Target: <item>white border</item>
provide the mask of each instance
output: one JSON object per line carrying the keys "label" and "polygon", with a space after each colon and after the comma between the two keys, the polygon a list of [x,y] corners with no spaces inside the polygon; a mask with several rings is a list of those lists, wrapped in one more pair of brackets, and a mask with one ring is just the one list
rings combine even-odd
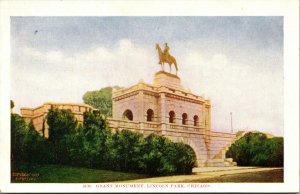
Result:
{"label": "white border", "polygon": [[[162,1],[158,0],[128,1],[78,1],[74,0],[58,1],[50,0],[46,1],[28,0],[0,0],[0,61],[1,59],[0,80],[1,87],[0,94],[0,161],[0,191],[5,192],[119,192],[231,192],[299,192],[299,52],[299,0],[253,0],[249,1],[235,0],[172,1],[170,0]],[[10,16],[284,16],[284,130],[285,156],[284,179],[284,183],[270,183],[266,184],[260,183],[245,184],[237,183],[233,184],[227,183],[219,183],[209,184],[209,188],[193,189],[150,189],[146,188],[140,189],[117,188],[111,189],[99,189],[94,186],[97,184],[90,184],[94,188],[88,189],[84,189],[82,184],[11,184],[10,181],[10,110],[9,106],[10,94],[10,70],[9,66],[10,46]]]}

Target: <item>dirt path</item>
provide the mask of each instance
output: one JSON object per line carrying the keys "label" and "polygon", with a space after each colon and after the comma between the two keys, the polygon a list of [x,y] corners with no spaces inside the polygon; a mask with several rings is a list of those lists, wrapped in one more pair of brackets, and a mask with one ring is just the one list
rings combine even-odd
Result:
{"label": "dirt path", "polygon": [[200,181],[205,179],[206,180],[210,178],[215,178],[220,177],[226,175],[233,175],[238,174],[251,173],[267,171],[282,169],[283,168],[267,168],[247,167],[236,167],[232,168],[213,168],[207,169],[203,168],[202,170],[198,169],[199,170],[195,172],[195,170],[194,169],[194,174],[190,175],[169,176],[150,178],[143,179],[129,180],[123,182],[138,183],[168,183],[187,182],[191,182]]}

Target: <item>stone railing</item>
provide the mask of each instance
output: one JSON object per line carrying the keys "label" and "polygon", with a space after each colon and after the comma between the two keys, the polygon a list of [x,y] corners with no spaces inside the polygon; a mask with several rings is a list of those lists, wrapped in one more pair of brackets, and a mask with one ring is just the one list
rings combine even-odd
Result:
{"label": "stone railing", "polygon": [[139,122],[124,120],[116,120],[109,118],[107,119],[109,123],[109,127],[114,128],[124,128],[135,129],[139,129],[140,127]]}
{"label": "stone railing", "polygon": [[[109,126],[111,128],[115,128],[115,129],[119,128],[128,129],[134,129],[138,130],[139,129],[151,129],[155,130],[157,129],[161,129],[161,127],[162,123],[158,122],[141,122],[135,121],[121,120],[117,120],[110,118],[108,118]],[[166,130],[174,130],[190,132],[199,132],[204,134],[205,133],[205,129],[201,127],[197,127],[192,125],[183,125],[172,123],[167,123],[166,126]]]}
{"label": "stone railing", "polygon": [[157,122],[143,122],[142,125],[143,123],[143,128],[154,129],[156,129],[161,128],[161,124]]}
{"label": "stone railing", "polygon": [[198,126],[188,125],[182,125],[171,123],[167,123],[166,126],[167,129],[171,129],[185,131],[190,131],[203,132],[204,134],[204,128],[196,127]]}

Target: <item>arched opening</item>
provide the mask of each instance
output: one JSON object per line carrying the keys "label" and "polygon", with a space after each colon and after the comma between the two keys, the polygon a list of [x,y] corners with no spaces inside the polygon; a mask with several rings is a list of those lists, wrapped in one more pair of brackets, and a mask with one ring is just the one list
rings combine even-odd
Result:
{"label": "arched opening", "polygon": [[153,122],[154,113],[152,109],[148,109],[147,112],[147,121],[149,122]]}
{"label": "arched opening", "polygon": [[196,114],[193,118],[194,124],[194,126],[199,126],[199,118]]}
{"label": "arched opening", "polygon": [[131,110],[127,109],[123,114],[123,118],[124,120],[128,120],[132,121],[133,119],[133,114]]}
{"label": "arched opening", "polygon": [[183,125],[187,125],[187,119],[188,117],[186,113],[183,113],[182,116],[182,123]]}
{"label": "arched opening", "polygon": [[175,123],[175,112],[174,111],[170,111],[169,114],[169,123]]}

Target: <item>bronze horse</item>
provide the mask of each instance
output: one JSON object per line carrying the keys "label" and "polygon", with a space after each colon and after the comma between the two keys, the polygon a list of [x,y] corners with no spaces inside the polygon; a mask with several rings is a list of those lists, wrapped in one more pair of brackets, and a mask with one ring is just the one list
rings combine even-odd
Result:
{"label": "bronze horse", "polygon": [[164,54],[158,43],[157,45],[156,43],[156,49],[158,50],[159,60],[159,65],[160,63],[163,71],[164,69],[164,63],[168,63],[170,68],[170,74],[171,72],[171,65],[174,64],[176,71],[176,76],[177,74],[178,68],[177,63],[175,57],[174,57],[168,53]]}

